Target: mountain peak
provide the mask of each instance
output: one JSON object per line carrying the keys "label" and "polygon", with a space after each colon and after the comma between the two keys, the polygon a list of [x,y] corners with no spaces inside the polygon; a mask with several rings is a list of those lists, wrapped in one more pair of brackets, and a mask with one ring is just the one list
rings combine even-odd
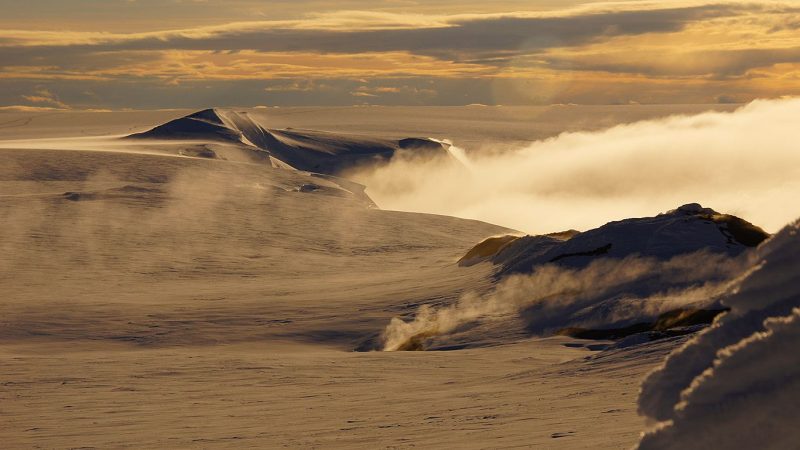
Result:
{"label": "mountain peak", "polygon": [[668,211],[666,214],[672,214],[695,215],[717,215],[718,213],[714,210],[710,208],[705,208],[698,203],[690,203],[681,206],[673,210]]}
{"label": "mountain peak", "polygon": [[457,163],[448,150],[449,145],[427,138],[384,139],[360,136],[351,136],[322,131],[267,128],[245,112],[218,108],[204,109],[155,127],[147,131],[127,136],[132,139],[151,139],[158,140],[222,142],[239,151],[251,152],[257,160],[264,160],[267,155],[272,162],[279,161],[281,166],[317,173],[336,175],[360,165],[371,165],[387,163],[399,152],[409,157],[425,159],[441,158],[452,163]]}
{"label": "mountain peak", "polygon": [[219,109],[205,109],[171,121],[141,133],[132,134],[127,138],[142,139],[185,140],[197,140],[228,141],[241,142],[242,133],[228,123],[224,114]]}
{"label": "mountain peak", "polygon": [[217,108],[208,108],[191,114],[184,117],[186,119],[202,120],[214,123],[220,125],[224,125],[224,122],[222,118],[222,111]]}

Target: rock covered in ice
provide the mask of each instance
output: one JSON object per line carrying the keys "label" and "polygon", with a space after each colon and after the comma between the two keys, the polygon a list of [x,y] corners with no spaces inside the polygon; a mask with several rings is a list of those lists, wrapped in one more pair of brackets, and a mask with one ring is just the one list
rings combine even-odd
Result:
{"label": "rock covered in ice", "polygon": [[[462,264],[468,265],[487,260],[500,266],[500,275],[531,272],[536,266],[552,263],[568,267],[583,267],[601,257],[622,258],[633,255],[666,259],[703,250],[708,252],[735,256],[765,240],[769,235],[759,227],[732,215],[718,213],[712,209],[693,203],[653,217],[634,218],[611,222],[596,229],[580,233],[520,237],[481,243],[470,251],[462,260]],[[491,253],[489,247],[495,250]]]}

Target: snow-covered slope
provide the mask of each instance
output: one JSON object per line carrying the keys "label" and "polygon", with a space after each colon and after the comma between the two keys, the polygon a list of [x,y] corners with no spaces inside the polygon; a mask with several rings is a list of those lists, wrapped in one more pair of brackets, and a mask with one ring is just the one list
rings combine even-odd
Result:
{"label": "snow-covered slope", "polygon": [[[567,448],[594,445],[617,449],[634,443],[641,427],[631,395],[639,380],[671,346],[630,362],[621,358],[586,368],[587,349],[562,345],[574,341],[563,337],[475,351],[420,354],[357,353],[350,350],[394,316],[413,311],[418,305],[450,303],[466,290],[481,291],[492,284],[488,265],[460,269],[454,262],[479,238],[511,231],[485,223],[442,216],[385,211],[365,207],[363,199],[343,187],[346,181],[232,158],[240,148],[258,149],[235,142],[209,139],[187,143],[176,140],[56,140],[8,143],[0,152],[0,372],[0,446],[4,449],[96,447],[174,448],[275,447],[371,449],[376,447],[479,448],[488,446]],[[175,157],[188,148],[213,150],[219,157]],[[602,384],[612,374],[615,383]]]}
{"label": "snow-covered slope", "polygon": [[453,163],[457,161],[449,153],[447,144],[425,138],[407,138],[398,140],[384,139],[308,130],[299,130],[288,128],[279,130],[266,128],[247,113],[226,109],[207,109],[171,121],[147,131],[128,136],[129,139],[207,141],[239,146],[252,151],[263,152],[262,158],[268,155],[274,163],[299,170],[332,175],[338,175],[360,166],[385,163],[396,157],[431,159],[442,158]]}
{"label": "snow-covered slope", "polygon": [[640,412],[663,423],[654,431],[644,436],[640,445],[640,449],[702,449],[715,448],[738,449],[781,449],[796,448],[800,438],[800,358],[797,351],[800,346],[800,220],[788,226],[759,248],[753,258],[753,269],[721,302],[732,309],[710,328],[668,358],[662,368],[650,375],[643,385],[640,400]]}
{"label": "snow-covered slope", "polygon": [[[605,233],[615,239],[605,255],[582,254],[609,243],[570,232],[540,238],[545,243],[576,246],[541,257],[551,263],[497,279],[490,263],[461,267],[455,261],[480,239],[514,231],[474,220],[373,209],[357,184],[335,176],[285,169],[278,150],[309,155],[311,162],[338,158],[371,161],[346,143],[379,141],[392,149],[412,145],[417,141],[351,138],[309,131],[273,130],[263,136],[241,116],[210,111],[165,127],[149,138],[117,139],[123,128],[113,128],[115,137],[0,142],[0,405],[0,441],[5,448],[221,448],[225,447],[362,448],[388,447],[453,448],[628,448],[638,441],[645,419],[636,414],[635,395],[643,376],[690,337],[676,334],[653,342],[639,334],[617,343],[544,335],[568,326],[598,330],[659,321],[664,326],[691,323],[691,314],[665,314],[677,309],[718,307],[729,278],[750,267],[747,246],[762,233],[731,218],[695,207],[653,218],[622,221],[627,226]],[[773,349],[797,345],[785,337],[792,321],[783,319],[769,336],[739,355],[752,376],[793,375],[797,364]],[[354,347],[377,339],[390,321],[402,332],[415,330],[405,348],[464,350],[447,352],[353,352]],[[518,238],[491,240],[467,258],[482,262]],[[789,267],[797,248],[767,254],[765,243],[757,257]],[[769,290],[754,284],[732,315]],[[753,384],[791,392],[792,384],[764,377]],[[46,120],[36,120],[44,136],[59,136]],[[774,288],[788,293],[796,279],[788,277]],[[774,404],[792,418],[793,406],[777,399]],[[625,233],[638,236],[625,251]],[[768,389],[750,389],[764,400]],[[283,146],[265,150],[273,138]],[[161,112],[146,123],[162,123]],[[694,368],[692,358],[676,364]],[[752,356],[769,349],[769,359]],[[675,399],[662,402],[670,412]],[[760,326],[760,319],[741,324]]]}

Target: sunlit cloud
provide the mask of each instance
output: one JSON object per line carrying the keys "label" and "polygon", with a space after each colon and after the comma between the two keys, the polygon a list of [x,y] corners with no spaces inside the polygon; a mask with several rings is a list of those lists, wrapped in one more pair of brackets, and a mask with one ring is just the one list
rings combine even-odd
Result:
{"label": "sunlit cloud", "polygon": [[69,109],[68,105],[59,100],[57,95],[44,88],[39,88],[29,95],[22,95],[21,98],[31,103],[38,105],[42,105],[43,107],[61,109]]}
{"label": "sunlit cloud", "polygon": [[[534,104],[553,102],[597,103],[612,102],[678,102],[740,101],[800,93],[797,76],[800,59],[800,8],[781,2],[727,2],[708,4],[688,0],[672,2],[592,2],[534,10],[507,10],[446,14],[444,7],[415,11],[326,8],[297,17],[244,21],[153,31],[110,32],[50,29],[0,30],[0,83],[28,80],[47,84],[54,93],[75,80],[108,83],[144,80],[168,86],[206,81],[246,82],[290,79],[285,90],[272,83],[262,87],[261,92],[303,93],[322,90],[322,82],[291,88],[295,80],[425,77],[431,80],[478,80],[498,97],[469,100],[496,103],[507,97]],[[339,90],[342,103],[354,98],[393,101],[404,84],[398,82],[381,91],[360,89],[348,82],[338,86],[325,85],[328,92]],[[411,104],[424,97],[433,102],[452,103],[442,91],[434,96],[406,83]],[[507,8],[520,6],[521,2],[505,2]],[[12,102],[0,95],[0,102]]]}
{"label": "sunlit cloud", "polygon": [[508,148],[497,142],[464,154],[464,167],[432,162],[399,160],[383,166],[359,169],[347,175],[367,186],[367,192],[381,208],[456,216],[503,224],[522,231],[538,234],[572,229],[587,230],[617,219],[649,216],[693,202],[747,218],[773,233],[796,216],[796,210],[787,208],[800,193],[800,155],[796,148],[796,117],[800,112],[800,98],[754,102],[731,113],[707,113],[694,116],[679,116],[624,125],[598,132],[567,133],[520,148]]}

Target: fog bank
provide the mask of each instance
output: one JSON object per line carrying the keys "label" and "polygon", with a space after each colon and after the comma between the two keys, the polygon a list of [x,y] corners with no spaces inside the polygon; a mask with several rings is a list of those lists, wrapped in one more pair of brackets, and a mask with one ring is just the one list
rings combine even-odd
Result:
{"label": "fog bank", "polygon": [[532,233],[545,233],[573,228],[583,230],[601,225],[611,220],[650,215],[684,204],[694,202],[742,217],[773,233],[800,213],[793,200],[800,196],[800,157],[796,119],[800,114],[800,99],[759,100],[730,113],[709,112],[693,116],[679,116],[618,126],[599,132],[568,133],[521,148],[504,148],[499,145],[456,153],[464,168],[402,160],[383,167],[364,169],[349,175],[368,186],[367,192],[381,208],[441,214],[482,220]]}

